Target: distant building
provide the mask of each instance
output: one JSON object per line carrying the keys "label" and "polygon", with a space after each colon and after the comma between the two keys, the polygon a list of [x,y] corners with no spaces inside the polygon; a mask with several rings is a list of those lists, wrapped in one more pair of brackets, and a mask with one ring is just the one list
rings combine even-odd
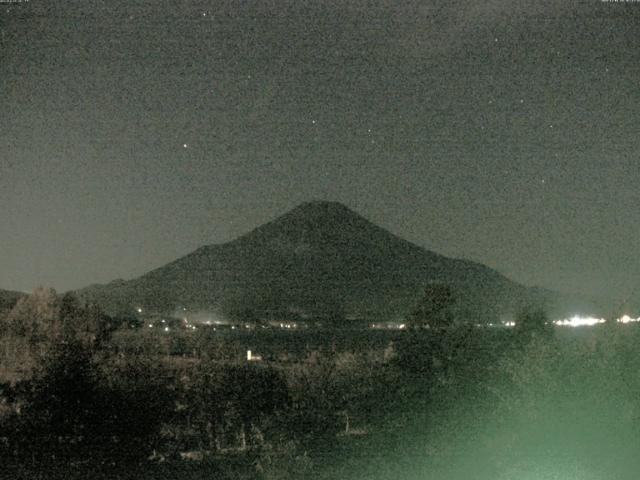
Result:
{"label": "distant building", "polygon": [[383,330],[402,330],[406,328],[406,324],[399,322],[377,322],[369,324],[370,329]]}
{"label": "distant building", "polygon": [[272,320],[267,323],[269,327],[278,329],[295,330],[302,328],[306,328],[308,326],[307,322],[301,321],[296,321],[282,320],[280,321],[276,320]]}
{"label": "distant building", "polygon": [[262,356],[256,355],[255,356],[251,350],[247,350],[247,361],[251,362],[254,361],[262,361]]}

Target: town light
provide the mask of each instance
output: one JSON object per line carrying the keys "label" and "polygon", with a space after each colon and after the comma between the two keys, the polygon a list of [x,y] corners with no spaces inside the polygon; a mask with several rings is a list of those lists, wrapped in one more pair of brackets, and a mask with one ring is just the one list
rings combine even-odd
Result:
{"label": "town light", "polygon": [[581,317],[576,315],[569,319],[565,319],[559,320],[553,323],[559,326],[569,326],[573,327],[586,326],[593,326],[598,324],[605,323],[605,319],[601,318],[590,317]]}

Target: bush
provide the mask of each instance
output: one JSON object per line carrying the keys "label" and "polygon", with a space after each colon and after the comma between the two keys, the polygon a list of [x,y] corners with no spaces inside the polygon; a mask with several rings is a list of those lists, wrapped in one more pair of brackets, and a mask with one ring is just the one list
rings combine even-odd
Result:
{"label": "bush", "polygon": [[554,328],[553,324],[549,321],[546,312],[541,307],[523,307],[516,314],[514,330],[518,339],[525,342],[529,341],[535,337],[549,338],[553,336]]}
{"label": "bush", "polygon": [[37,448],[46,457],[76,459],[89,458],[93,459],[106,458],[119,462],[125,459],[141,458],[148,454],[155,435],[159,432],[163,419],[169,418],[174,408],[169,389],[157,383],[163,376],[156,377],[149,369],[145,369],[145,382],[140,382],[131,368],[119,379],[108,378],[93,362],[91,351],[79,344],[62,344],[56,350],[42,377],[22,382],[13,389],[16,399],[21,405],[21,413],[10,436],[19,457]]}

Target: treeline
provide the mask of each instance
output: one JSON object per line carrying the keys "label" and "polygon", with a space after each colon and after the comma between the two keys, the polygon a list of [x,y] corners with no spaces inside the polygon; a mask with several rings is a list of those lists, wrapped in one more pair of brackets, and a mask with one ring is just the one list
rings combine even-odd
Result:
{"label": "treeline", "polygon": [[[447,312],[449,293],[435,286],[429,297],[420,302],[406,321],[413,327],[383,347],[348,351],[338,349],[329,342],[286,362],[247,362],[242,346],[205,328],[189,335],[172,336],[141,327],[126,319],[114,319],[68,295],[60,297],[51,290],[37,290],[0,316],[0,460],[3,478],[156,478],[160,477],[257,479],[294,478],[345,478],[348,468],[366,468],[381,451],[392,457],[415,449],[434,462],[450,457],[438,429],[462,432],[473,419],[507,408],[538,408],[528,403],[530,395],[549,374],[561,389],[561,377],[554,377],[553,362],[562,360],[562,347],[540,310],[522,310],[515,329],[479,329],[455,322]],[[603,350],[601,339],[591,348]],[[612,333],[605,341],[620,338]]]}
{"label": "treeline", "polygon": [[152,471],[165,465],[195,460],[232,478],[296,478],[313,468],[312,452],[331,444],[340,432],[347,434],[371,417],[372,402],[384,401],[389,378],[384,368],[392,359],[392,351],[368,352],[358,355],[327,348],[313,351],[285,366],[263,363],[248,363],[237,345],[227,345],[208,330],[195,333],[189,341],[199,348],[175,348],[175,355],[164,347],[173,342],[173,337],[134,327],[129,322],[110,318],[91,305],[82,305],[72,295],[59,296],[52,290],[41,289],[24,298],[0,317],[0,452],[3,470],[0,474],[13,478],[28,477],[36,471],[81,478],[97,466],[117,479],[124,472]]}

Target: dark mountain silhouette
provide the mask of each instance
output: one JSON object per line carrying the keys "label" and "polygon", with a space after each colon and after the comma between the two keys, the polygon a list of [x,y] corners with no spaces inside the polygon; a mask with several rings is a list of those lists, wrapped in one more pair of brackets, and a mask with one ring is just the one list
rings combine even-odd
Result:
{"label": "dark mountain silhouette", "polygon": [[276,219],[228,243],[203,247],[173,262],[135,279],[88,287],[78,292],[85,300],[96,302],[112,314],[122,314],[138,306],[152,312],[170,313],[181,307],[196,310],[214,311],[227,317],[275,318],[293,315],[332,319],[400,319],[416,304],[428,282],[444,282],[452,287],[457,298],[456,309],[458,317],[475,321],[490,321],[512,313],[523,303],[554,302],[557,295],[547,290],[525,287],[508,279],[489,267],[471,261],[447,258],[404,240],[377,226],[341,204],[332,202],[307,202]]}

